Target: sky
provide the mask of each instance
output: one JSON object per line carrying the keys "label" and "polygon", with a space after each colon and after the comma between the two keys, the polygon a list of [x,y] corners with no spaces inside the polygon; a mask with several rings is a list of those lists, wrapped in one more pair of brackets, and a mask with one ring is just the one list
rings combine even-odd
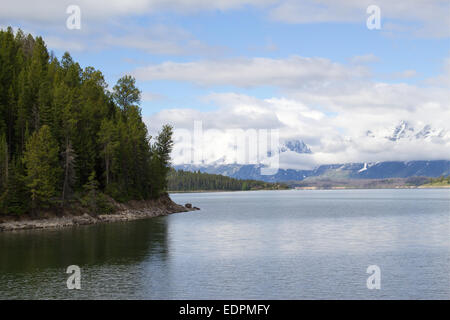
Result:
{"label": "sky", "polygon": [[[233,129],[262,131],[278,130],[281,141],[302,139],[314,153],[309,155],[287,154],[282,161],[282,167],[305,168],[328,163],[450,159],[450,0],[428,0],[371,1],[361,0],[303,0],[120,0],[78,1],[74,0],[10,1],[1,0],[0,27],[12,26],[43,37],[49,50],[59,57],[67,50],[82,67],[92,66],[102,71],[111,88],[120,77],[126,74],[134,76],[142,93],[142,114],[151,134],[155,135],[163,124],[168,123],[179,129],[193,130],[195,122],[201,122],[203,130],[210,130],[202,145],[205,162],[213,162],[233,153]],[[413,130],[396,142],[389,139],[401,121],[406,121]],[[66,25],[73,12],[66,9],[75,4],[80,10],[80,28],[70,29]],[[373,5],[379,7],[380,27],[369,29],[366,21],[373,22],[373,12],[367,8]],[[182,148],[192,148],[180,140],[173,156],[174,163],[184,162]],[[425,139],[414,138],[428,124],[432,133]]]}

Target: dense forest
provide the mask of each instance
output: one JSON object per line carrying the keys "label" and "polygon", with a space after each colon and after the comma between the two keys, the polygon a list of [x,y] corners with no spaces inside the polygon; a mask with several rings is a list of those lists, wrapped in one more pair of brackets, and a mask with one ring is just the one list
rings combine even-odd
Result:
{"label": "dense forest", "polygon": [[15,35],[12,29],[0,30],[0,214],[20,214],[25,213],[38,214],[42,208],[63,208],[73,202],[100,208],[107,208],[105,202],[108,196],[121,202],[159,197],[167,188],[166,178],[169,170],[170,153],[172,148],[172,127],[164,126],[156,138],[150,137],[141,116],[139,89],[135,85],[135,80],[129,76],[122,77],[110,91],[101,72],[91,67],[83,68],[66,52],[60,60],[48,51],[42,38],[24,34],[20,29]]}
{"label": "dense forest", "polygon": [[195,172],[171,169],[168,175],[168,191],[227,191],[250,190],[270,190],[287,189],[287,185],[276,183],[271,183],[254,180],[239,180],[221,175]]}

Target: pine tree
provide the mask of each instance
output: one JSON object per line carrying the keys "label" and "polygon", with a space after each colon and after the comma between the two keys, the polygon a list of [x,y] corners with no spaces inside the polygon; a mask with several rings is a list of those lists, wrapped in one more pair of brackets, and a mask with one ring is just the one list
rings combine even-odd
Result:
{"label": "pine tree", "polygon": [[110,120],[103,120],[101,126],[99,134],[99,141],[101,145],[102,149],[101,153],[104,159],[105,170],[105,174],[106,186],[108,186],[110,182],[110,178],[111,172],[112,162],[114,159],[114,155],[118,146],[118,144],[114,122]]}
{"label": "pine tree", "polygon": [[4,214],[12,214],[19,215],[25,213],[29,210],[30,200],[30,195],[27,188],[25,183],[24,170],[23,166],[20,161],[13,160],[11,161],[11,165],[9,169],[8,181],[6,190],[0,196],[0,211]]}
{"label": "pine tree", "polygon": [[161,165],[168,170],[170,165],[170,155],[172,151],[173,147],[173,142],[172,138],[173,132],[173,127],[169,125],[164,125],[161,131],[156,139],[155,145],[155,149],[161,161]]}
{"label": "pine tree", "polygon": [[39,115],[40,123],[47,125],[51,128],[55,127],[53,126],[54,122],[53,111],[51,104],[51,91],[50,84],[48,79],[43,79],[40,85],[38,97],[39,111]]}
{"label": "pine tree", "polygon": [[6,139],[6,135],[4,134],[0,136],[0,194],[2,194],[6,188],[7,187],[8,179],[9,167],[8,169],[9,162],[9,158],[8,145]]}
{"label": "pine tree", "polygon": [[71,193],[74,183],[75,179],[75,175],[74,164],[76,156],[72,147],[72,144],[67,136],[65,149],[62,153],[63,164],[64,176],[63,182],[62,193],[61,205],[64,206],[65,200],[67,196]]}
{"label": "pine tree", "polygon": [[31,194],[32,208],[34,211],[38,210],[41,206],[45,207],[49,205],[57,194],[57,185],[60,178],[60,174],[61,170],[59,166],[58,153],[58,146],[51,134],[50,129],[47,125],[43,125],[40,130],[33,133],[26,145],[26,150],[24,154],[24,162],[26,169],[26,184]]}
{"label": "pine tree", "polygon": [[140,100],[141,94],[140,90],[135,86],[135,79],[130,76],[124,76],[118,80],[117,84],[113,88],[114,90],[113,97],[116,103],[125,111],[131,106],[135,104],[139,104]]}
{"label": "pine tree", "polygon": [[18,145],[16,150],[21,153],[25,147],[26,130],[29,126],[29,122],[31,117],[32,103],[32,98],[30,92],[27,76],[25,70],[22,70],[19,75],[18,83],[19,91],[18,106],[18,110],[17,119],[15,127],[16,133],[16,137],[18,141]]}
{"label": "pine tree", "polygon": [[[7,144],[11,147],[13,143],[14,129],[14,122],[17,115],[17,106],[13,87],[11,85],[8,92],[8,105],[6,118],[7,120],[7,128],[6,132],[7,136]],[[11,154],[15,150],[10,150]]]}
{"label": "pine tree", "polygon": [[99,184],[96,178],[96,174],[95,171],[92,171],[88,179],[88,181],[83,187],[84,193],[85,191],[85,196],[83,200],[83,204],[87,207],[92,210],[95,210],[97,206],[97,198],[99,190]]}
{"label": "pine tree", "polygon": [[161,131],[156,138],[153,148],[153,152],[152,156],[151,167],[153,187],[153,196],[159,196],[167,190],[167,176],[170,170],[170,155],[172,151],[173,145],[172,135],[173,131],[172,127],[169,125],[164,125]]}
{"label": "pine tree", "polygon": [[167,185],[165,181],[170,163],[171,131],[165,128],[155,140],[151,140],[141,116],[141,110],[139,106],[141,93],[134,78],[126,76],[118,80],[111,93],[107,89],[107,85],[101,72],[91,67],[82,68],[66,51],[60,61],[48,51],[42,38],[26,35],[21,29],[14,35],[12,29],[0,30],[0,207],[3,213],[23,213],[32,208],[35,213],[42,207],[52,205],[59,201],[63,206],[73,193],[79,192],[82,198],[86,191],[85,186],[91,182],[92,171],[96,173],[98,188],[97,196],[101,199],[104,191],[119,201],[156,197],[165,192]]}

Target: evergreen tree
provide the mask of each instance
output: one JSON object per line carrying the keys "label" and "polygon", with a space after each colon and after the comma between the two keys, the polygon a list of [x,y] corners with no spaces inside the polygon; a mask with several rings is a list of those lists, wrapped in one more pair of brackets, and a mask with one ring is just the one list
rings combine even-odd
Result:
{"label": "evergreen tree", "polygon": [[167,176],[170,170],[170,154],[172,151],[173,146],[173,142],[172,138],[173,130],[170,125],[164,125],[161,131],[158,135],[154,144],[151,164],[151,168],[153,185],[156,185],[153,189],[153,196],[158,196],[163,193],[167,190]]}
{"label": "evergreen tree", "polygon": [[16,161],[13,159],[9,168],[8,181],[6,190],[0,195],[0,212],[4,214],[10,214],[19,215],[25,213],[29,210],[30,202],[30,195],[25,183],[24,168],[20,161]]}
{"label": "evergreen tree", "polygon": [[26,180],[31,196],[32,208],[35,210],[42,206],[47,206],[51,204],[52,200],[57,194],[60,171],[58,155],[58,147],[50,132],[50,128],[45,124],[40,130],[35,132],[30,138],[26,145],[26,150],[24,154],[24,162],[26,169]]}
{"label": "evergreen tree", "polygon": [[9,163],[9,158],[8,145],[6,140],[6,136],[7,135],[3,134],[0,137],[0,195],[3,193],[7,186],[9,169],[8,167]]}
{"label": "evergreen tree", "polygon": [[122,110],[126,111],[131,105],[140,103],[141,92],[135,85],[135,79],[130,76],[125,76],[118,80],[117,84],[113,88],[114,90],[113,97],[115,101],[122,109]]}
{"label": "evergreen tree", "polygon": [[65,149],[62,153],[63,166],[64,174],[62,192],[62,205],[63,207],[67,196],[71,194],[72,190],[75,180],[75,175],[74,164],[76,156],[72,147],[72,144],[67,136],[66,142]]}
{"label": "evergreen tree", "polygon": [[227,191],[250,190],[270,190],[287,189],[289,186],[278,183],[271,183],[254,180],[240,180],[221,175],[202,173],[200,171],[194,172],[170,169],[168,176],[168,190],[173,191],[193,191],[210,190],[215,191],[222,190]]}
{"label": "evergreen tree", "polygon": [[[85,188],[93,181],[91,173],[95,172],[97,187],[96,197],[103,200],[103,191],[119,201],[157,197],[166,191],[166,179],[170,164],[171,130],[167,126],[153,142],[149,136],[141,115],[141,110],[139,106],[141,93],[133,77],[125,76],[118,80],[111,93],[107,89],[107,85],[101,72],[91,67],[82,68],[66,51],[60,61],[48,51],[42,38],[29,35],[20,30],[14,35],[12,29],[0,30],[0,110],[0,207],[4,214],[25,212],[31,208],[37,213],[41,207],[53,205],[59,202],[63,205],[70,199],[78,199],[91,192]],[[81,197],[74,197],[78,192]],[[101,208],[108,208],[102,203]]]}

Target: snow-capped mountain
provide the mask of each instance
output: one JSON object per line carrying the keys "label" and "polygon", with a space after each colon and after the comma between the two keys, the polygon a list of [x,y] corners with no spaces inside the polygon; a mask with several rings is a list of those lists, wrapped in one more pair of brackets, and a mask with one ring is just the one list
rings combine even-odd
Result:
{"label": "snow-capped mountain", "polygon": [[270,182],[299,181],[309,177],[336,178],[369,179],[404,178],[416,176],[437,177],[442,176],[446,176],[450,174],[450,161],[446,160],[437,160],[433,161],[396,161],[365,163],[357,163],[321,165],[312,170],[279,169],[275,175],[261,175],[260,172],[261,165],[241,165],[237,164],[216,166],[201,166],[189,165],[175,166],[176,169],[181,169],[187,171],[199,171],[214,174],[219,174],[239,179],[252,179]]}
{"label": "snow-capped mountain", "polygon": [[[308,145],[301,140],[287,140],[281,143],[280,143],[277,149],[280,155],[284,153],[292,152],[300,154],[311,154],[312,152]],[[205,161],[201,166],[216,167],[227,165],[234,168],[242,166],[244,164],[237,164],[234,162],[234,158],[232,154],[228,154],[212,161]],[[267,156],[270,157],[275,153],[269,150]]]}
{"label": "snow-capped mountain", "polygon": [[[384,137],[390,141],[411,140],[418,140],[422,139],[425,140],[430,139],[435,137],[442,138],[445,134],[445,130],[441,129],[433,128],[431,125],[427,124],[417,129],[408,122],[402,120],[393,130],[392,134]],[[367,131],[369,132],[373,135],[372,131]],[[369,133],[368,136],[372,136]]]}
{"label": "snow-capped mountain", "polygon": [[300,154],[305,153],[309,154],[312,153],[309,147],[301,140],[289,140],[280,146],[280,152],[285,152],[289,150],[293,152],[300,153]]}
{"label": "snow-capped mountain", "polygon": [[[224,175],[240,179],[250,179],[261,180],[270,182],[297,181],[310,177],[341,178],[364,179],[404,178],[415,176],[437,177],[443,175],[450,175],[450,161],[446,160],[422,161],[395,161],[373,162],[362,162],[338,164],[329,164],[319,165],[315,168],[302,170],[281,167],[275,175],[261,175],[262,164],[239,164],[227,162],[225,157],[211,163],[202,165],[179,165],[174,168],[192,171],[198,171]],[[401,121],[398,125],[378,130],[367,130],[365,136],[369,139],[374,139],[387,142],[400,143],[417,141],[425,143],[432,143],[437,139],[449,140],[449,135],[446,130],[435,128],[430,125],[413,125],[406,121]],[[287,140],[279,145],[280,160],[283,156],[292,156],[292,153],[305,155],[312,154],[311,149],[301,140]],[[274,156],[269,151],[268,156]]]}

